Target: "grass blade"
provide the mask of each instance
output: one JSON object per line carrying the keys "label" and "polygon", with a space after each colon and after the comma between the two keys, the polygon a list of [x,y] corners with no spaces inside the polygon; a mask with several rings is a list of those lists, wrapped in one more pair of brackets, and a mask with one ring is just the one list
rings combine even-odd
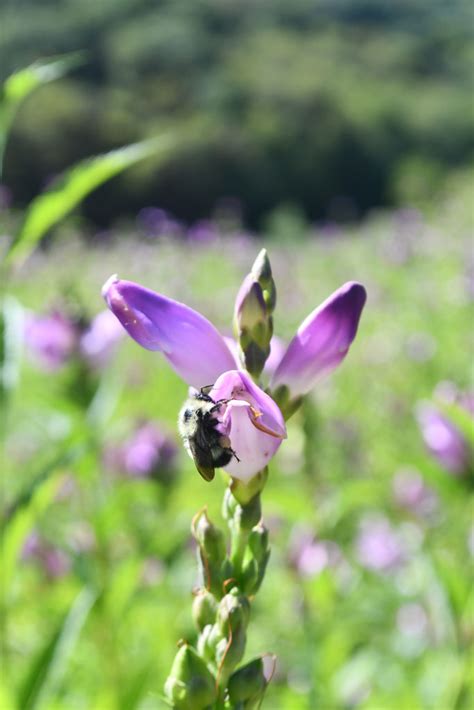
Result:
{"label": "grass blade", "polygon": [[31,710],[45,705],[55,694],[67,669],[69,659],[80,634],[81,630],[96,599],[96,593],[88,588],[84,588],[77,596],[70,609],[60,622],[32,665],[19,693],[17,705],[24,710]]}
{"label": "grass blade", "polygon": [[158,152],[163,152],[165,157],[176,142],[168,135],[127,146],[80,162],[65,172],[58,183],[32,201],[27,210],[24,220],[7,253],[7,263],[19,263],[25,260],[46,233],[77,206],[85,197],[101,185],[137,162]]}

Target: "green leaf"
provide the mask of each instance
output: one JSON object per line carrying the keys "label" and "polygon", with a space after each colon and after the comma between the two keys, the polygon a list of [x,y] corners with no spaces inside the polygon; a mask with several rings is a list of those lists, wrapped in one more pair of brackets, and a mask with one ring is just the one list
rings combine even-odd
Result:
{"label": "green leaf", "polygon": [[96,599],[96,592],[86,587],[77,596],[70,609],[60,622],[34,661],[18,694],[18,706],[24,710],[31,710],[45,705],[54,695],[66,671],[68,662],[81,630]]}
{"label": "green leaf", "polygon": [[24,99],[33,91],[40,86],[60,78],[83,61],[83,54],[78,52],[63,56],[37,62],[14,73],[7,78],[2,88],[0,103],[0,176],[4,151],[9,131],[17,111]]}
{"label": "green leaf", "polygon": [[7,262],[19,264],[26,258],[46,233],[77,206],[89,193],[124,170],[150,155],[161,152],[165,157],[176,142],[169,134],[158,138],[136,143],[80,162],[62,174],[60,182],[33,200],[28,207],[24,220],[7,253]]}

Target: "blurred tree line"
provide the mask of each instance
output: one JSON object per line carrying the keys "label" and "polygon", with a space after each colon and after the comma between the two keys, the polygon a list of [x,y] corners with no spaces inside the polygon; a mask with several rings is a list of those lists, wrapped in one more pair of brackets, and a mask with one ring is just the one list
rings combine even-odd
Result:
{"label": "blurred tree line", "polygon": [[103,187],[85,202],[86,217],[103,226],[146,205],[157,205],[188,221],[207,216],[224,196],[241,200],[246,224],[255,227],[279,204],[295,204],[308,219],[355,218],[372,206],[414,201],[436,191],[447,172],[466,165],[473,157],[472,104],[473,7],[469,0],[291,0],[48,0],[3,0],[0,15],[4,35],[0,47],[1,78],[39,58],[86,49],[84,63],[66,78],[37,90],[22,106],[8,144],[5,159],[5,179],[19,207],[37,194],[54,175],[78,159],[171,129],[183,132],[183,147],[163,167],[150,159]]}

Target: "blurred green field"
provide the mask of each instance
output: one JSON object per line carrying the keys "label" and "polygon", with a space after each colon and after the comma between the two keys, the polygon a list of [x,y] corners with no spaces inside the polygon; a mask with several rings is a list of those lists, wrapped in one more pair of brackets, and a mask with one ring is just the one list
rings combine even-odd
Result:
{"label": "blurred green field", "polygon": [[[431,398],[438,383],[448,379],[464,390],[470,386],[472,373],[473,276],[471,182],[457,183],[426,216],[412,210],[376,213],[358,227],[291,234],[291,225],[265,240],[279,292],[274,331],[288,341],[305,315],[345,281],[355,279],[367,286],[368,300],[356,341],[342,367],[323,383],[288,424],[289,436],[274,460],[263,500],[264,518],[271,531],[272,554],[264,584],[253,606],[247,654],[276,653],[278,663],[263,706],[273,710],[419,710],[468,710],[473,704],[472,643],[474,635],[472,569],[468,543],[472,523],[472,487],[447,473],[425,449],[415,416],[417,402]],[[115,476],[105,469],[103,450],[125,440],[139,417],[157,420],[176,438],[176,417],[187,389],[158,354],[144,351],[127,337],[114,363],[104,371],[93,398],[81,389],[81,374],[74,362],[57,373],[41,374],[25,352],[7,423],[4,487],[5,508],[10,511],[4,539],[3,630],[4,662],[2,708],[153,710],[165,706],[161,692],[180,638],[195,640],[190,607],[197,566],[189,529],[192,516],[206,504],[214,521],[221,522],[220,505],[226,484],[225,473],[209,484],[202,480],[182,450],[174,484]],[[70,227],[64,238],[36,255],[15,274],[10,291],[26,310],[45,312],[65,294],[93,314],[103,309],[99,288],[113,272],[182,301],[202,312],[224,332],[231,331],[233,300],[262,243],[257,239],[228,236],[204,245],[168,239],[145,240],[133,235],[114,235],[102,246],[86,246]],[[367,520],[379,521],[399,548],[399,560],[384,571],[362,565],[356,542]],[[303,574],[289,562],[298,532],[304,530],[333,546],[335,560],[324,558],[312,573]],[[404,508],[395,497],[394,477],[407,470],[418,472],[436,500],[429,512]],[[22,553],[24,542],[34,529],[69,561],[63,574],[54,577]]]}

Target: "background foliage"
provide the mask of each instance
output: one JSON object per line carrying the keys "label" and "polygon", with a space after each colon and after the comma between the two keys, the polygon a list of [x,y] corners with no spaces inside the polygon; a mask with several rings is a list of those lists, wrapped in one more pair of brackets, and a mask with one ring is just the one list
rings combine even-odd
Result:
{"label": "background foliage", "polygon": [[107,186],[86,202],[87,217],[102,226],[147,204],[161,206],[189,222],[207,216],[223,196],[241,199],[246,224],[255,227],[282,202],[295,204],[307,218],[352,219],[375,205],[423,201],[439,188],[447,171],[468,164],[473,154],[472,109],[472,4],[466,0],[453,0],[448,6],[439,0],[405,0],[394,4],[385,0],[299,0],[295,2],[230,2],[218,0],[112,0],[73,2],[69,0],[3,2],[0,19],[4,28],[0,54],[1,79],[39,57],[87,49],[83,65],[66,78],[43,89],[23,107],[7,150],[5,177],[19,205],[32,198],[52,176],[79,159],[148,137],[172,125],[186,140],[192,124],[192,148],[175,152],[164,168],[152,160]]}

